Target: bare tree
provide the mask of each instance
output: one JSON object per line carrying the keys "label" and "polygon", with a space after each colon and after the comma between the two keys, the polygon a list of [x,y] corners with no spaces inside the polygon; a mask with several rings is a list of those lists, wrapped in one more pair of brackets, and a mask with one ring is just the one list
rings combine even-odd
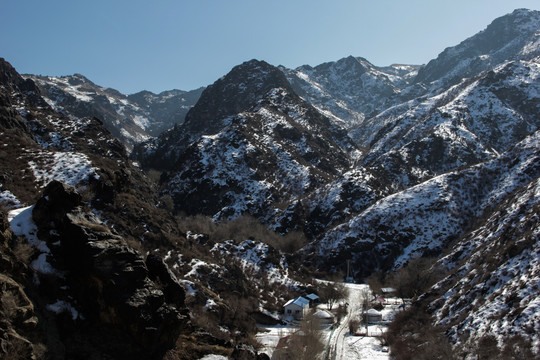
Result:
{"label": "bare tree", "polygon": [[343,283],[334,282],[336,283],[331,283],[327,282],[329,283],[324,283],[320,286],[319,291],[320,297],[321,295],[321,300],[327,303],[329,310],[331,310],[336,303],[347,298],[348,296],[348,290]]}
{"label": "bare tree", "polygon": [[349,329],[349,333],[352,335],[353,334],[358,330],[360,323],[358,319],[353,318],[349,320],[348,325]]}
{"label": "bare tree", "polygon": [[283,359],[314,360],[323,352],[325,347],[321,330],[321,320],[311,312],[305,315],[300,324],[299,331],[291,336],[286,349],[280,353],[279,358]]}
{"label": "bare tree", "polygon": [[364,323],[366,330],[366,335],[368,332],[368,324],[367,317],[366,313],[370,307],[370,290],[366,289],[363,289],[360,293],[359,299],[359,303],[361,308],[361,314],[359,317],[360,323]]}
{"label": "bare tree", "polygon": [[345,317],[347,314],[347,304],[340,304],[337,309],[337,324],[340,324],[343,317]]}
{"label": "bare tree", "polygon": [[401,268],[391,275],[390,282],[397,290],[398,296],[408,298],[414,297],[422,293],[425,289],[434,284],[441,275],[441,270],[435,266],[437,260],[430,258],[421,258],[411,259],[407,265]]}
{"label": "bare tree", "polygon": [[359,303],[361,307],[362,310],[365,311],[370,308],[370,301],[371,295],[370,297],[370,292],[368,289],[364,289],[360,291],[359,299]]}

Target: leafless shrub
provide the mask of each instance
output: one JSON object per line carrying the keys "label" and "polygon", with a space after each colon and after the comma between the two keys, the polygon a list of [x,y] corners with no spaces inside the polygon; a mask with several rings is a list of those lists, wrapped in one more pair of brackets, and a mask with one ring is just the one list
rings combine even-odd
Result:
{"label": "leafless shrub", "polygon": [[376,337],[377,340],[380,346],[388,346],[388,337],[386,333],[384,332],[382,332],[382,334]]}
{"label": "leafless shrub", "polygon": [[350,319],[348,323],[349,333],[352,334],[356,333],[360,325],[360,321],[357,319],[353,318],[351,319]]}
{"label": "leafless shrub", "polygon": [[394,320],[389,327],[385,340],[390,344],[395,359],[400,360],[419,359],[426,360],[430,359],[449,360],[456,359],[453,350],[442,330],[433,326],[431,316],[421,308],[414,307],[397,314]]}
{"label": "leafless shrub", "polygon": [[26,360],[32,358],[32,344],[27,340],[19,336],[9,336],[9,337],[2,350],[5,350],[3,355],[5,359],[16,360]]}
{"label": "leafless shrub", "polygon": [[162,360],[196,360],[201,358],[208,354],[221,355],[227,357],[231,354],[231,349],[220,346],[203,343],[193,335],[182,335],[177,339],[175,349],[168,350]]}
{"label": "leafless shrub", "polygon": [[166,195],[161,196],[159,200],[159,207],[171,213],[174,212],[175,207],[174,202],[174,201],[170,195],[166,194]]}
{"label": "leafless shrub", "polygon": [[152,183],[157,184],[159,183],[163,172],[155,169],[149,169],[146,173],[146,174],[148,178]]}
{"label": "leafless shrub", "polygon": [[514,335],[504,341],[504,347],[501,354],[504,359],[510,359],[514,360],[523,359],[540,359],[540,353],[535,356],[532,350],[532,344],[530,339],[528,339],[521,335]]}
{"label": "leafless shrub", "polygon": [[482,360],[497,359],[499,358],[500,349],[499,349],[497,340],[494,335],[489,334],[485,335],[478,340],[475,352],[478,360]]}
{"label": "leafless shrub", "polygon": [[126,243],[133,249],[141,254],[144,254],[145,252],[144,248],[140,241],[131,237],[127,237],[126,239]]}
{"label": "leafless shrub", "polygon": [[189,231],[200,234],[213,234],[215,230],[217,225],[213,222],[211,218],[203,215],[196,215],[194,216],[188,217],[180,220],[180,228],[185,232]]}
{"label": "leafless shrub", "polygon": [[47,348],[45,344],[41,343],[35,343],[33,344],[32,345],[32,350],[35,359],[44,359],[47,352]]}
{"label": "leafless shrub", "polygon": [[93,222],[85,221],[80,221],[76,223],[81,226],[82,226],[94,231],[99,232],[106,233],[110,233],[110,230],[106,225]]}
{"label": "leafless shrub", "polygon": [[208,311],[204,307],[200,306],[192,309],[192,320],[195,325],[203,329],[217,339],[225,341],[229,341],[231,338],[230,333],[223,331],[220,329],[218,317]]}
{"label": "leafless shrub", "polygon": [[442,277],[441,271],[435,267],[436,260],[432,258],[421,258],[411,259],[408,264],[392,274],[388,281],[392,286],[396,288],[397,292],[400,297],[411,298],[417,296]]}
{"label": "leafless shrub", "polygon": [[340,304],[337,309],[336,316],[336,320],[338,324],[340,324],[343,317],[346,316],[347,312],[347,305],[345,304]]}
{"label": "leafless shrub", "polygon": [[14,256],[15,254],[16,259],[25,264],[29,264],[35,251],[33,247],[29,244],[26,242],[18,241],[20,242],[17,242],[13,250]]}
{"label": "leafless shrub", "polygon": [[302,232],[291,232],[285,235],[281,235],[271,230],[265,225],[261,224],[257,219],[251,216],[247,215],[228,221],[220,223],[215,223],[211,218],[201,215],[191,216],[180,220],[180,228],[185,232],[190,231],[195,233],[208,235],[211,243],[220,242],[226,240],[233,240],[237,242],[252,239],[266,244],[285,253],[292,253],[299,249],[307,244],[307,240]]}
{"label": "leafless shrub", "polygon": [[368,284],[372,292],[376,294],[380,294],[382,293],[381,288],[383,287],[384,277],[385,277],[384,273],[380,271],[375,271],[377,272],[374,272],[368,277],[366,281]]}

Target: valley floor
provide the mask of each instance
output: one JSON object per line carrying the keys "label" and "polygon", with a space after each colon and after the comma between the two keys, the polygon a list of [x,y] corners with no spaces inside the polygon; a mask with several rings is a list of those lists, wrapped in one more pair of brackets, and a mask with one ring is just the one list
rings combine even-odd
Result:
{"label": "valley floor", "polygon": [[[361,311],[360,301],[362,292],[368,289],[368,285],[360,284],[345,284],[349,291],[347,303],[349,304],[347,316],[341,321],[339,326],[333,329],[327,328],[323,330],[323,334],[326,344],[326,348],[322,358],[339,360],[342,359],[362,359],[383,360],[390,359],[389,353],[384,351],[389,349],[381,345],[379,339],[379,335],[386,331],[387,325],[385,325],[393,319],[394,314],[398,311],[401,304],[401,299],[388,299],[392,305],[388,305],[381,312],[383,316],[383,321],[379,324],[372,324],[368,325],[367,334],[364,325],[358,333],[363,335],[356,336],[349,334],[348,323],[350,319],[358,316]],[[271,357],[280,339],[298,330],[296,327],[284,325],[272,326],[266,326],[260,325],[261,332],[257,335],[257,339],[263,344],[263,348],[259,351],[266,353]],[[327,309],[326,305],[319,305],[318,309]]]}

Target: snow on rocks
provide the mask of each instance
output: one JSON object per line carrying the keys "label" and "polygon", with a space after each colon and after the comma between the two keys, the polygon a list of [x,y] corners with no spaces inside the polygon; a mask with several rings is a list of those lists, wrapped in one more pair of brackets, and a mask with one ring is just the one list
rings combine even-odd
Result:
{"label": "snow on rocks", "polygon": [[62,300],[59,300],[54,303],[46,305],[46,309],[53,312],[57,314],[66,313],[70,314],[73,321],[80,317],[79,313],[71,304],[67,302]]}
{"label": "snow on rocks", "polygon": [[[370,152],[363,162],[364,166],[384,166],[395,177],[394,181],[401,182],[401,186],[407,187],[426,180],[431,176],[441,174],[461,167],[478,163],[494,158],[540,127],[538,118],[540,86],[538,79],[539,57],[531,60],[522,60],[505,63],[491,71],[483,73],[474,79],[466,79],[442,93],[416,99],[389,109],[362,124],[362,126],[350,132],[350,136],[360,145],[370,146]],[[416,181],[409,176],[401,180],[399,174],[411,168],[417,168]]]}
{"label": "snow on rocks", "polygon": [[180,284],[183,286],[186,291],[186,296],[194,296],[197,294],[196,285],[191,281],[185,279],[181,279],[180,281],[179,279]]}
{"label": "snow on rocks", "polygon": [[333,228],[306,250],[316,248],[320,255],[338,257],[345,253],[353,257],[360,263],[364,263],[363,256],[370,256],[376,253],[378,258],[393,257],[392,261],[398,267],[406,263],[410,258],[435,251],[439,251],[451,240],[462,234],[471,218],[480,217],[486,209],[495,207],[538,175],[540,156],[538,144],[540,133],[537,132],[525,139],[514,148],[487,162],[474,167],[441,175],[418,185],[383,198],[346,222]]}
{"label": "snow on rocks", "polygon": [[[22,207],[22,205],[15,195],[8,190],[4,190],[0,191],[0,204],[6,208],[9,209],[13,209]],[[0,183],[0,190],[2,189],[2,185]]]}
{"label": "snow on rocks", "polygon": [[34,270],[41,274],[62,277],[62,273],[51,265],[48,258],[51,252],[51,251],[46,242],[39,239],[37,235],[37,228],[32,219],[32,213],[34,206],[30,206],[28,207],[11,210],[8,214],[8,220],[14,234],[25,238],[31,246],[35,247],[40,253],[36,259],[32,261],[30,265]]}
{"label": "snow on rocks", "polygon": [[[431,303],[438,325],[448,328],[447,334],[455,341],[476,341],[484,335],[495,335],[502,346],[503,339],[517,334],[531,340],[534,349],[539,347],[540,339],[536,334],[540,333],[540,302],[538,298],[538,286],[540,286],[540,245],[538,241],[540,234],[538,227],[539,218],[535,207],[540,200],[540,180],[536,179],[525,185],[517,188],[512,197],[507,197],[504,203],[490,212],[488,220],[485,225],[469,234],[454,245],[448,255],[440,260],[441,265],[452,270],[448,276],[433,287],[433,291],[443,294]],[[461,338],[464,333],[470,337]]]}
{"label": "snow on rocks", "polygon": [[219,253],[222,255],[231,255],[240,260],[243,267],[248,267],[254,270],[258,273],[264,273],[270,283],[278,283],[289,286],[297,286],[298,282],[288,277],[288,268],[285,256],[280,253],[266,244],[252,240],[246,240],[236,244],[231,239],[220,243],[216,243],[211,250],[212,253]]}
{"label": "snow on rocks", "polygon": [[40,187],[44,187],[53,180],[57,180],[72,186],[76,186],[82,183],[87,182],[89,178],[98,178],[96,170],[92,165],[87,155],[75,152],[58,152],[34,151],[31,153],[33,160],[29,161],[29,165]]}
{"label": "snow on rocks", "polygon": [[215,276],[217,277],[221,276],[223,272],[219,265],[206,262],[202,260],[196,259],[192,259],[189,264],[192,269],[183,276],[187,278],[198,279],[200,276],[205,275]]}

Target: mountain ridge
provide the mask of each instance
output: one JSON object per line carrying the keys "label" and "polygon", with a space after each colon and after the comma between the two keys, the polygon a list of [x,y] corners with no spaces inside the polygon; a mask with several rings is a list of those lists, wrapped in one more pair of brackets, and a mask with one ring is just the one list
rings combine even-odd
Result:
{"label": "mountain ridge", "polygon": [[154,94],[148,91],[125,95],[114,89],[100,87],[79,73],[74,75],[59,77],[27,75],[23,76],[34,81],[40,89],[41,94],[51,107],[60,112],[78,117],[93,116],[100,118],[112,133],[124,143],[129,151],[136,144],[160,133],[176,124],[182,123],[186,114],[197,100],[203,88],[190,91],[174,90],[164,91],[159,94]]}

